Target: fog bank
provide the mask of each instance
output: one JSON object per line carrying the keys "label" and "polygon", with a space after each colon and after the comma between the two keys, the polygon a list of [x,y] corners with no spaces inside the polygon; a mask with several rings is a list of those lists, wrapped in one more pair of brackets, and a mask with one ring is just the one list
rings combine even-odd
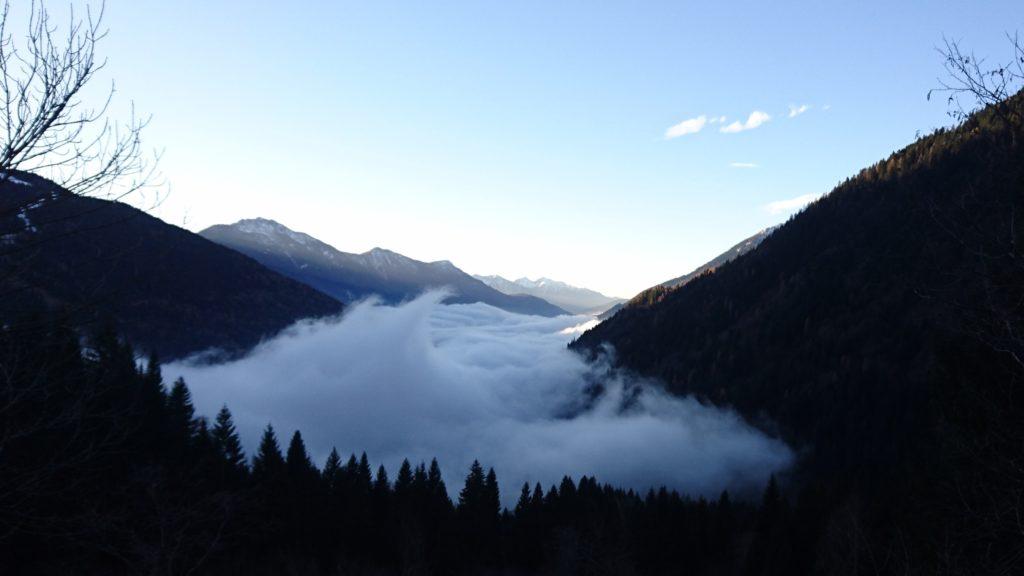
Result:
{"label": "fog bank", "polygon": [[770,472],[786,468],[793,456],[785,445],[758,432],[730,411],[704,406],[692,399],[671,397],[650,383],[622,376],[602,364],[589,364],[565,347],[588,317],[545,318],[512,314],[482,304],[441,305],[442,294],[432,293],[395,308],[366,302],[351,307],[340,320],[301,323],[237,361],[208,366],[179,363],[163,367],[166,378],[185,377],[200,415],[213,416],[223,403],[230,407],[247,450],[252,454],[264,426],[271,421],[284,448],[294,429],[299,429],[319,466],[333,445],[344,455],[366,451],[374,464],[384,463],[392,478],[403,457],[415,462],[438,458],[450,490],[455,494],[473,458],[496,469],[506,504],[516,496],[523,482],[557,483],[563,475],[593,475],[603,482],[642,490],[663,484],[692,494],[714,496],[724,488],[734,491],[759,490]]}

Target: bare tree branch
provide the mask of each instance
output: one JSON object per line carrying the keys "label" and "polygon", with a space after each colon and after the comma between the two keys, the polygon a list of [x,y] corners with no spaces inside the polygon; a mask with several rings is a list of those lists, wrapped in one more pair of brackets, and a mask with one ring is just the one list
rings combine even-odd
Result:
{"label": "bare tree branch", "polygon": [[133,105],[127,121],[115,122],[107,116],[116,91],[113,83],[95,107],[87,106],[83,91],[94,82],[107,63],[97,57],[97,47],[107,34],[102,25],[105,9],[102,3],[97,11],[86,5],[84,17],[78,17],[72,6],[66,27],[57,26],[42,2],[31,2],[26,36],[18,37],[11,30],[10,3],[6,0],[0,18],[0,177],[1,185],[16,171],[31,172],[50,179],[73,193],[119,199],[153,184],[159,156],[143,151],[141,135],[150,119],[136,116]]}

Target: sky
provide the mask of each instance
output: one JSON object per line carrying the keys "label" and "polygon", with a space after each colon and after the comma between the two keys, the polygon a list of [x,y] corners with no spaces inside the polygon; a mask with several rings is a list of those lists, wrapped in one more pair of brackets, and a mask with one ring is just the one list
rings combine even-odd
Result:
{"label": "sky", "polygon": [[123,114],[129,103],[153,118],[144,136],[147,145],[159,150],[166,195],[153,214],[191,230],[252,217],[267,217],[353,253],[381,246],[420,260],[450,260],[468,273],[549,277],[624,297],[696,267],[756,231],[783,221],[805,202],[936,127],[950,124],[944,100],[925,100],[943,70],[936,48],[945,34],[982,55],[1002,58],[1010,52],[1004,33],[1024,29],[1024,13],[1016,2],[498,2],[309,2],[108,0],[106,18],[110,33],[99,49],[109,60],[102,79],[117,81],[114,114]]}

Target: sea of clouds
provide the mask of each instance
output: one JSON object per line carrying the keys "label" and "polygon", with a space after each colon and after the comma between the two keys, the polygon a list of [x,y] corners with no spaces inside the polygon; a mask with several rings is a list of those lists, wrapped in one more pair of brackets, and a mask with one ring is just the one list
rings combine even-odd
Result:
{"label": "sea of clouds", "polygon": [[300,323],[238,360],[209,366],[187,361],[164,366],[165,378],[185,377],[199,413],[211,417],[225,404],[229,405],[247,450],[254,450],[265,424],[272,422],[283,448],[294,430],[300,429],[313,458],[321,465],[332,446],[344,455],[366,451],[375,465],[382,462],[393,476],[403,457],[415,463],[437,457],[453,495],[474,458],[496,470],[507,505],[523,482],[555,484],[564,476],[596,476],[599,481],[641,490],[664,485],[695,495],[716,496],[722,489],[751,494],[763,486],[769,474],[785,469],[794,457],[788,446],[753,429],[733,412],[664,393],[657,384],[621,374],[603,362],[589,363],[565,347],[591,320],[584,317],[543,318],[509,313],[483,304],[442,305],[443,293],[430,293],[400,306],[386,306],[370,301],[351,306],[340,319]]}

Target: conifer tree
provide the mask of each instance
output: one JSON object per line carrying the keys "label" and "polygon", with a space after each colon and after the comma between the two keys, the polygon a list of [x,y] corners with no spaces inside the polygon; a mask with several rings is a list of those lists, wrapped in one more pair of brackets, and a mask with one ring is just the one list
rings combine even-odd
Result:
{"label": "conifer tree", "polygon": [[384,466],[380,464],[374,482],[374,491],[379,494],[388,493],[390,490],[390,485],[388,476]]}
{"label": "conifer tree", "polygon": [[308,481],[311,477],[315,477],[318,473],[308,454],[300,432],[296,430],[293,435],[289,444],[286,457],[286,465],[289,476],[293,481],[302,482]]}
{"label": "conifer tree", "polygon": [[459,495],[459,507],[460,511],[468,512],[477,507],[480,501],[484,491],[485,476],[482,468],[478,461],[474,460],[471,466],[463,487]]}
{"label": "conifer tree", "polygon": [[544,501],[544,493],[541,484],[537,482],[534,488],[531,499],[531,503],[532,507],[536,510],[542,508]]}
{"label": "conifer tree", "polygon": [[322,475],[327,488],[329,492],[333,493],[337,491],[340,485],[343,470],[340,457],[335,447],[333,447],[324,465]]}
{"label": "conifer tree", "polygon": [[482,503],[483,513],[489,522],[493,521],[496,524],[501,512],[500,493],[499,487],[495,471],[490,468],[484,481]]}
{"label": "conifer tree", "polygon": [[183,379],[179,377],[174,383],[167,399],[167,420],[171,435],[178,440],[191,438],[195,433],[197,424],[194,418],[195,410],[191,399],[191,395]]}
{"label": "conifer tree", "polygon": [[146,364],[146,369],[144,373],[145,382],[153,388],[160,390],[161,394],[165,394],[160,360],[157,353],[154,351],[149,354]]}
{"label": "conifer tree", "polygon": [[371,496],[374,520],[378,524],[378,528],[387,521],[388,516],[390,516],[390,507],[389,503],[392,494],[389,479],[385,467],[381,464],[378,468],[371,491]]}
{"label": "conifer tree", "polygon": [[356,485],[361,495],[369,492],[372,482],[372,474],[367,455],[364,451],[361,455],[356,473]]}
{"label": "conifer tree", "polygon": [[404,459],[397,474],[394,486],[394,490],[396,497],[400,500],[408,498],[412,488],[413,476],[411,465],[408,459]]}
{"label": "conifer tree", "polygon": [[442,496],[447,500],[447,489],[443,480],[440,468],[436,458],[433,458],[428,471],[427,480],[428,487],[432,494],[436,496]]}
{"label": "conifer tree", "polygon": [[279,477],[285,470],[285,461],[278,444],[272,424],[268,424],[264,431],[258,450],[253,459],[252,472],[255,479],[263,481]]}
{"label": "conifer tree", "polygon": [[427,471],[425,463],[421,462],[416,467],[414,471],[414,481],[426,486],[428,477]]}
{"label": "conifer tree", "polygon": [[527,482],[522,485],[521,493],[514,510],[516,517],[523,517],[531,507],[531,495],[529,483]]}
{"label": "conifer tree", "polygon": [[241,479],[247,471],[246,458],[228,407],[224,405],[217,414],[214,427],[212,431],[212,441],[217,452],[228,473],[232,475],[233,479]]}
{"label": "conifer tree", "polygon": [[761,508],[759,512],[758,529],[763,533],[767,533],[770,529],[773,523],[777,520],[782,504],[782,498],[775,475],[772,473],[762,496]]}

